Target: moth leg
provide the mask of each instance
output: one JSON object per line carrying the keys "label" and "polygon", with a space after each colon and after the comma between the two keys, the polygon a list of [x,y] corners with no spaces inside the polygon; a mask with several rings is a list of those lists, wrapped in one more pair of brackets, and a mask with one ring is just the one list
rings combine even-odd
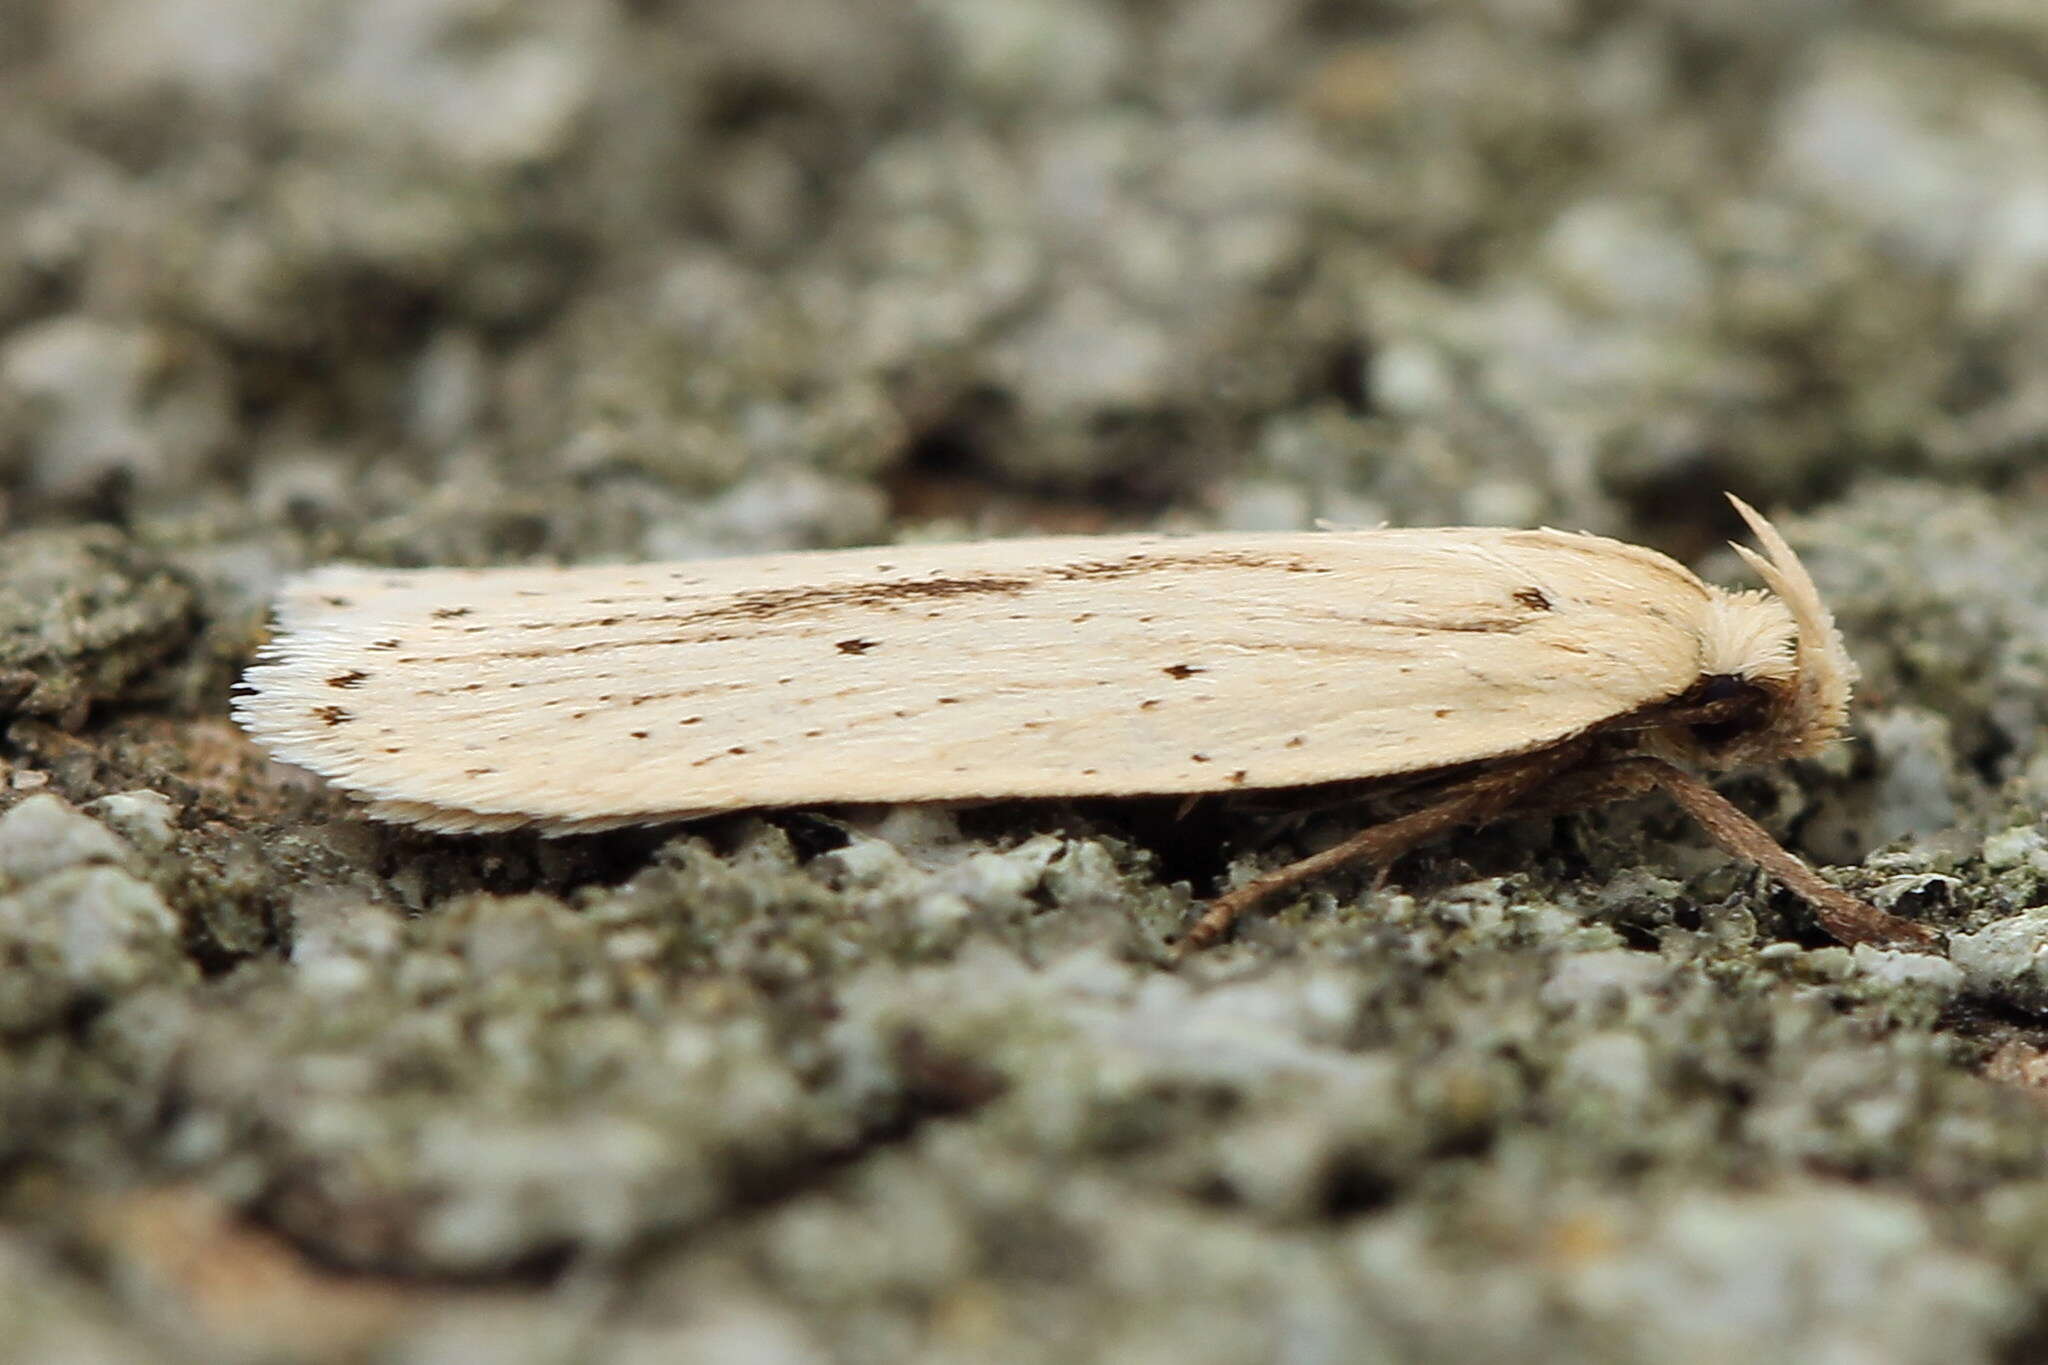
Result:
{"label": "moth leg", "polygon": [[1383,866],[1415,847],[1432,841],[1463,825],[1482,824],[1577,760],[1578,751],[1568,745],[1536,756],[1533,761],[1499,767],[1443,790],[1433,801],[1416,810],[1371,826],[1332,847],[1266,874],[1214,898],[1174,947],[1176,958],[1221,940],[1247,910],[1273,895],[1353,862],[1370,862]]}
{"label": "moth leg", "polygon": [[1658,758],[1634,757],[1574,769],[1582,751],[1562,745],[1520,765],[1498,768],[1444,790],[1429,805],[1365,829],[1330,849],[1295,862],[1213,899],[1174,948],[1177,957],[1220,941],[1244,913],[1264,899],[1354,861],[1369,861],[1383,867],[1409,850],[1463,826],[1483,824],[1528,797],[1539,809],[1566,810],[1601,804],[1659,787],[1691,816],[1721,849],[1758,867],[1808,902],[1823,928],[1840,942],[1900,946],[1932,946],[1939,937],[1926,927],[1882,911],[1830,883],[1704,781]]}
{"label": "moth leg", "polygon": [[1806,863],[1780,845],[1771,834],[1700,779],[1660,759],[1641,757],[1618,761],[1614,766],[1617,776],[1637,773],[1670,795],[1723,850],[1757,866],[1808,902],[1821,926],[1839,942],[1897,946],[1929,946],[1937,943],[1937,936],[1926,927],[1884,912],[1824,880]]}

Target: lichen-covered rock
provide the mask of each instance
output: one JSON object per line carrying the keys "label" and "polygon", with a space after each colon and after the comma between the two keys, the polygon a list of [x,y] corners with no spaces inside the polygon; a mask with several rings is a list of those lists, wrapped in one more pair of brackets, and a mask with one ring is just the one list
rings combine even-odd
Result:
{"label": "lichen-covered rock", "polygon": [[37,793],[0,812],[0,888],[21,886],[64,869],[96,863],[132,866],[137,862],[135,849],[105,825],[76,810],[54,795]]}
{"label": "lichen-covered rock", "polygon": [[88,1292],[60,1263],[56,1256],[27,1236],[0,1236],[0,1319],[9,1326],[0,1357],[12,1362],[63,1361],[89,1365],[143,1365],[164,1360],[164,1344],[158,1333],[130,1320],[101,1292]]}
{"label": "lichen-covered rock", "polygon": [[168,798],[156,791],[140,789],[110,793],[88,804],[83,812],[127,841],[128,845],[146,854],[164,853],[176,843],[175,810]]}
{"label": "lichen-covered rock", "polygon": [[1914,708],[1876,722],[1886,747],[1900,756],[1898,828],[1945,819],[1941,806],[1954,795],[1931,770],[1946,762],[1939,750],[1952,747],[1960,771],[1988,765],[1998,778],[2020,775],[2048,746],[2048,560],[2041,555],[2036,511],[2009,508],[1989,493],[1880,481],[1795,528],[1812,569],[1865,674],[1862,690],[1881,704]]}
{"label": "lichen-covered rock", "polygon": [[2031,1013],[2048,1014],[2048,909],[2036,909],[1999,919],[1972,933],[1951,936],[1950,953],[1973,993]]}
{"label": "lichen-covered rock", "polygon": [[144,985],[189,982],[196,973],[184,953],[180,923],[154,887],[126,868],[137,861],[134,850],[112,832],[49,795],[37,795],[0,814],[0,969],[0,1033],[46,1027],[80,1004],[101,1003]]}
{"label": "lichen-covered rock", "polygon": [[195,600],[185,579],[117,533],[101,528],[32,531],[0,538],[0,716],[16,712],[78,723],[94,703],[163,695],[166,681],[156,670],[170,652],[191,636]]}
{"label": "lichen-covered rock", "polygon": [[[1121,3],[1117,0],[688,0],[595,6],[524,0],[11,0],[0,28],[0,786],[0,1357],[250,1359],[528,1362],[1423,1359],[1997,1362],[2031,1357],[2048,1311],[2048,1148],[2042,1137],[2048,703],[2048,367],[2048,98],[2035,80],[2048,8],[2022,0],[1889,5]],[[777,813],[570,840],[436,838],[381,828],[249,746],[225,715],[277,582],[304,565],[594,561],[1027,532],[1490,522],[1581,526],[1656,545],[1733,584],[1723,487],[1769,504],[1822,583],[1864,673],[1851,742],[1726,789],[1831,878],[1953,937],[1956,959],[1822,945],[1804,913],[1652,800],[1499,824],[1317,883],[1183,963],[1164,947],[1216,882],[1356,830],[1342,803],[1283,822],[1239,803]]]}
{"label": "lichen-covered rock", "polygon": [[[1634,1342],[1631,1357],[1680,1360],[1864,1358],[1928,1362],[1985,1351],[2011,1325],[2018,1303],[1987,1261],[1945,1244],[1925,1212],[1911,1203],[1858,1191],[1806,1185],[1752,1194],[1689,1195],[1653,1212],[1625,1245],[1570,1258],[1562,1273],[1567,1300],[1594,1320],[1607,1320]],[[1870,1283],[1887,1285],[1885,1297],[1852,1320],[1836,1312],[1843,1297]]]}
{"label": "lichen-covered rock", "polygon": [[42,321],[0,341],[0,481],[15,474],[31,493],[60,502],[78,502],[125,486],[161,490],[189,487],[198,481],[229,439],[232,421],[230,379],[224,362],[197,339],[156,328],[71,316]]}

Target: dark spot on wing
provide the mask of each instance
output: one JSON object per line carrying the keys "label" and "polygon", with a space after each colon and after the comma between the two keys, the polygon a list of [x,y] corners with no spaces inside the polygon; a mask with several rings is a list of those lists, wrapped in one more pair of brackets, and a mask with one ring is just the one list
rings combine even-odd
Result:
{"label": "dark spot on wing", "polygon": [[838,652],[849,655],[862,655],[876,648],[879,642],[860,638],[854,638],[838,641],[835,646]]}
{"label": "dark spot on wing", "polygon": [[1207,671],[1201,667],[1185,663],[1181,663],[1166,667],[1162,670],[1165,674],[1178,680],[1182,680]]}
{"label": "dark spot on wing", "polygon": [[325,680],[328,686],[339,689],[351,689],[358,686],[370,676],[362,670],[349,670],[329,677]]}
{"label": "dark spot on wing", "polygon": [[330,727],[336,727],[351,722],[354,718],[353,714],[343,707],[332,705],[327,705],[312,708],[311,715]]}
{"label": "dark spot on wing", "polygon": [[472,610],[468,607],[441,607],[433,610],[432,617],[439,620],[449,620],[456,619],[470,615]]}
{"label": "dark spot on wing", "polygon": [[1548,597],[1537,587],[1532,586],[1519,589],[1510,594],[1515,601],[1534,610],[1547,611],[1552,609],[1552,605]]}

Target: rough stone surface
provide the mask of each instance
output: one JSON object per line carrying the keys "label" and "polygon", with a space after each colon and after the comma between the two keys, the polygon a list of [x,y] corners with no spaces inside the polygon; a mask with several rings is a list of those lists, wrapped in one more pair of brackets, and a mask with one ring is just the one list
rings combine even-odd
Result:
{"label": "rough stone surface", "polygon": [[21,801],[0,815],[0,884],[24,884],[67,868],[94,863],[122,864],[133,859],[135,850],[107,827],[68,806],[61,798],[48,794],[36,794]]}
{"label": "rough stone surface", "polygon": [[[1403,4],[966,0],[568,5],[541,0],[20,0],[0,19],[0,1361],[758,1362],[1531,1360],[2014,1362],[2048,1341],[2048,179],[2048,18],[2024,0]],[[1947,934],[1946,955],[1847,950],[1653,800],[1462,835],[1391,870],[1330,877],[1186,963],[1164,950],[1199,895],[1357,827],[1358,812],[1096,805],[784,813],[563,841],[435,838],[367,826],[331,791],[251,749],[225,718],[277,582],[297,567],[615,560],[1029,532],[1488,522],[1582,526],[1652,544],[1738,584],[1723,488],[1765,505],[1805,553],[1864,673],[1850,741],[1807,763],[1728,778],[1726,793],[1844,885]]]}
{"label": "rough stone surface", "polygon": [[1950,945],[1952,958],[1963,971],[1966,984],[1979,995],[2033,1013],[2048,1013],[2048,910],[2035,910],[1994,921],[1974,933],[1954,935]]}
{"label": "rough stone surface", "polygon": [[157,671],[167,654],[190,637],[193,606],[191,590],[176,574],[110,530],[86,527],[0,534],[0,717],[19,713],[80,722],[92,704],[119,699],[162,697],[164,677]]}
{"label": "rough stone surface", "polygon": [[182,944],[178,920],[153,887],[123,868],[138,861],[134,849],[111,831],[47,793],[25,799],[0,816],[0,959],[9,965],[0,985],[0,1031],[29,1030],[51,1024],[67,1010],[99,1003],[152,982],[187,982],[195,975]]}

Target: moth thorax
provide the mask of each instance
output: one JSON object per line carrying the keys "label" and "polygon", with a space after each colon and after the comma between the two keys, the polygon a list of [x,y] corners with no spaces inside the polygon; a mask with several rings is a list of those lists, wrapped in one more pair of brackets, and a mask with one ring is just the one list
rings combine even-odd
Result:
{"label": "moth thorax", "polygon": [[1704,678],[1729,677],[1765,685],[1794,683],[1798,669],[1798,627],[1789,609],[1775,597],[1759,593],[1733,593],[1710,588],[1700,632],[1700,675]]}

